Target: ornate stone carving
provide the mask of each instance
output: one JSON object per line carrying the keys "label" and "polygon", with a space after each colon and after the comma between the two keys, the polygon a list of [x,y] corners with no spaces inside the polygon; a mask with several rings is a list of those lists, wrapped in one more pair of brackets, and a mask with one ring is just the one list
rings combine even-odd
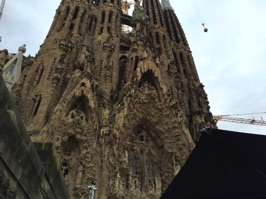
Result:
{"label": "ornate stone carving", "polygon": [[95,60],[93,56],[93,53],[91,47],[86,45],[82,45],[82,48],[76,64],[77,66],[76,68],[80,69],[82,71],[87,71],[91,73],[91,70]]}
{"label": "ornate stone carving", "polygon": [[70,41],[65,39],[61,39],[60,41],[59,39],[59,43],[58,46],[59,44],[59,49],[65,52],[66,53],[70,53],[73,49],[74,48],[74,44]]}
{"label": "ornate stone carving", "polygon": [[[132,21],[133,29],[131,33],[120,33],[120,22],[128,22],[129,18],[124,18],[119,7],[107,6],[109,1],[94,1],[90,4],[76,1],[63,1],[60,5],[56,27],[65,27],[58,32],[55,28],[51,30],[32,66],[25,71],[21,89],[18,93],[21,112],[23,117],[27,119],[27,128],[34,126],[34,130],[41,132],[32,138],[55,143],[62,165],[62,169],[68,184],[68,188],[72,198],[88,198],[87,186],[94,180],[99,181],[97,198],[132,199],[139,198],[143,199],[154,198],[159,198],[172,179],[184,162],[194,145],[191,135],[197,134],[197,127],[204,123],[212,124],[206,93],[199,81],[195,82],[195,66],[192,60],[186,75],[182,75],[187,56],[191,57],[189,46],[184,46],[184,42],[177,42],[174,33],[178,32],[183,34],[180,24],[176,24],[175,16],[172,10],[165,10],[170,17],[164,21],[165,15],[157,15],[163,12],[158,4],[145,4],[145,12],[142,7],[139,0],[136,0]],[[69,21],[75,12],[76,6],[80,9],[74,21]],[[72,22],[74,26],[71,36],[66,32]],[[43,68],[42,83],[37,83]],[[29,104],[36,99],[34,109]],[[70,145],[75,146],[73,150],[67,150]],[[96,33],[92,34],[95,25]],[[37,73],[33,70],[39,67]],[[35,99],[36,91],[39,97]],[[183,59],[179,52],[184,54]],[[84,10],[85,16],[81,18]],[[32,90],[32,82],[35,86]],[[72,139],[76,141],[67,142]],[[34,111],[39,109],[38,113]]]}
{"label": "ornate stone carving", "polygon": [[109,63],[105,65],[105,80],[107,84],[112,82],[112,76],[113,68],[112,64]]}
{"label": "ornate stone carving", "polygon": [[167,70],[169,75],[171,78],[175,78],[177,75],[177,70],[175,64],[172,62],[168,64],[168,70]]}
{"label": "ornate stone carving", "polygon": [[74,108],[76,109],[71,110],[67,116],[66,118],[68,122],[72,122],[76,124],[80,124],[82,125],[86,124],[86,117],[83,111],[82,111],[78,108]]}
{"label": "ornate stone carving", "polygon": [[109,38],[108,36],[106,40],[103,44],[103,50],[107,52],[113,53],[114,52],[116,47],[114,43],[113,44],[113,39],[110,35]]}

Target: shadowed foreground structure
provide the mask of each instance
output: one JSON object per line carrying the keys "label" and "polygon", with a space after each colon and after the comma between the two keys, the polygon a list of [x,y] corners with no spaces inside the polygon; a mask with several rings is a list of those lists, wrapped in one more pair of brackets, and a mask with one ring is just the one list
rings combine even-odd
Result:
{"label": "shadowed foreground structure", "polygon": [[42,199],[46,198],[55,199],[65,199],[69,198],[67,190],[64,183],[63,177],[61,174],[61,168],[57,158],[56,153],[51,143],[32,143],[15,105],[11,98],[8,90],[1,76],[0,77],[0,153],[0,198],[7,199],[13,199],[18,198],[22,199],[26,198],[37,199],[35,198]]}
{"label": "shadowed foreground structure", "polygon": [[234,199],[238,198],[253,199],[262,199],[266,198],[266,136],[219,130],[217,129],[210,129],[204,131],[196,147],[183,167],[166,190],[161,199],[174,199],[178,198],[195,199],[201,198],[210,199],[214,198],[221,199]]}

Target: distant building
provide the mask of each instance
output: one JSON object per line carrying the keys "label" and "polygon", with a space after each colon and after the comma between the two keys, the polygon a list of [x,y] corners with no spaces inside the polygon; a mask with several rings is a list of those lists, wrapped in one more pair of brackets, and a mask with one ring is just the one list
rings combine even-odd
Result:
{"label": "distant building", "polygon": [[[63,0],[58,8],[49,32],[36,57],[33,64],[25,64],[19,80],[13,88],[12,93],[32,140],[37,141],[54,143],[64,172],[65,179],[71,198],[88,198],[88,193],[87,187],[96,182],[96,199],[118,198],[137,199],[159,198],[186,160],[199,137],[198,130],[204,126],[214,127],[214,123],[203,84],[200,82],[189,46],[182,28],[168,0],[162,0],[162,6],[158,0],[143,0],[141,6],[139,1],[135,1],[133,17],[121,13],[121,0]],[[132,26],[132,32],[123,32],[122,25]]]}

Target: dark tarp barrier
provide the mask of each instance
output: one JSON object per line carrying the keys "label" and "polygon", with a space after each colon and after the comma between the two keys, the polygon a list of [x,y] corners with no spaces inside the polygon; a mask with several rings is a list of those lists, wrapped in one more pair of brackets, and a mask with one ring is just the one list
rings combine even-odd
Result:
{"label": "dark tarp barrier", "polygon": [[200,139],[189,158],[180,171],[166,190],[160,199],[187,199],[191,198],[204,199],[210,198],[239,199],[252,199],[256,198],[261,199],[266,199],[266,136],[234,132],[215,129],[208,129],[203,131]]}

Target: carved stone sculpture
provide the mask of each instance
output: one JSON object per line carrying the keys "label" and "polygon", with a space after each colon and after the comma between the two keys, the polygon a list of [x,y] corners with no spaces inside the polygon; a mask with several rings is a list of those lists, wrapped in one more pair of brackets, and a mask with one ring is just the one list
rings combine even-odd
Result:
{"label": "carved stone sculpture", "polygon": [[[196,73],[196,69],[187,40],[177,17],[171,8],[169,1],[161,8],[159,0],[153,0],[135,1],[133,16],[121,14],[121,1],[111,1],[64,0],[60,4],[49,33],[31,67],[27,67],[18,83],[21,87],[13,94],[29,132],[39,132],[31,136],[34,141],[52,142],[55,144],[63,174],[66,180],[71,198],[89,198],[88,186],[92,186],[92,180],[97,188],[95,199],[125,199],[158,199],[185,162],[199,137],[198,130],[203,126],[215,127],[205,91]],[[121,25],[132,25],[132,32],[126,33],[121,31]]]}

